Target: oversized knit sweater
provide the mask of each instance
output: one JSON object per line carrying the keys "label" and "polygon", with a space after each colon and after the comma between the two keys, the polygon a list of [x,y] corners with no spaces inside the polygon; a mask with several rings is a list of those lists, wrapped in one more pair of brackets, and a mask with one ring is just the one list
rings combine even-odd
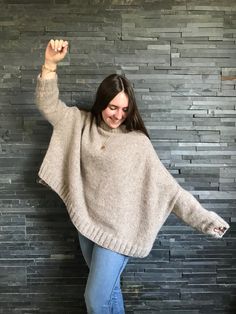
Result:
{"label": "oversized knit sweater", "polygon": [[124,124],[116,129],[112,129],[104,122],[97,126],[95,119],[91,120],[91,113],[79,109],[75,106],[69,107],[59,99],[59,92],[57,84],[58,78],[52,79],[42,79],[39,74],[37,79],[36,98],[36,103],[40,111],[53,127],[51,139],[45,156],[38,173],[41,183],[45,184],[57,193],[64,202],[68,211],[70,218],[79,232],[94,242],[103,247],[128,256],[139,257],[145,257],[150,253],[157,234],[171,212],[175,213],[179,217],[187,224],[204,233],[217,237],[221,237],[213,228],[230,227],[216,212],[206,210],[191,193],[182,188],[161,162],[149,138],[140,131],[128,131]]}

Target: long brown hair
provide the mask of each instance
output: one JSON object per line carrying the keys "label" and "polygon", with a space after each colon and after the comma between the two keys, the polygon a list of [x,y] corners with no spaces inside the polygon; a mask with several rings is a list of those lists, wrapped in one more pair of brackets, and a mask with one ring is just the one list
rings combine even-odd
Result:
{"label": "long brown hair", "polygon": [[110,102],[119,92],[124,91],[128,97],[129,100],[127,116],[125,120],[122,124],[126,124],[126,129],[130,131],[137,130],[142,132],[149,138],[150,138],[146,128],[139,112],[136,101],[133,88],[131,84],[128,79],[121,75],[117,74],[111,74],[104,79],[99,86],[97,90],[95,100],[93,105],[91,109],[92,117],[96,119],[97,126],[99,126],[102,119],[102,111],[107,107]]}

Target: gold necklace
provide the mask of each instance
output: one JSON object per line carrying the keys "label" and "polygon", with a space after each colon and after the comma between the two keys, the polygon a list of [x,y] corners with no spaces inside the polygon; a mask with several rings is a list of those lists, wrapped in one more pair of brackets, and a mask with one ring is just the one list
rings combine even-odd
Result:
{"label": "gold necklace", "polygon": [[106,145],[110,138],[112,137],[113,133],[105,140],[106,141],[102,144],[101,149],[103,149],[103,151],[106,147]]}

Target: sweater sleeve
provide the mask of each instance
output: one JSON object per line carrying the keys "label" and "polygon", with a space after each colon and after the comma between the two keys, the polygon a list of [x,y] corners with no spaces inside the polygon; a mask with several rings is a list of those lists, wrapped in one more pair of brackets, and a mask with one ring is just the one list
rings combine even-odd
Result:
{"label": "sweater sleeve", "polygon": [[35,102],[39,110],[44,117],[54,126],[66,115],[67,111],[69,111],[70,107],[66,106],[64,102],[59,99],[59,92],[57,82],[58,80],[57,73],[54,79],[42,79],[40,75],[40,73],[37,78],[36,90],[35,95]]}
{"label": "sweater sleeve", "polygon": [[[230,227],[228,223],[217,214],[213,211],[206,210],[197,200],[191,193],[181,187],[180,186],[181,191],[176,201],[172,211],[177,216],[182,219],[185,223],[189,225],[203,233],[208,234],[216,238],[222,238],[225,233]],[[218,227],[226,227],[225,232],[219,234],[213,230]]]}

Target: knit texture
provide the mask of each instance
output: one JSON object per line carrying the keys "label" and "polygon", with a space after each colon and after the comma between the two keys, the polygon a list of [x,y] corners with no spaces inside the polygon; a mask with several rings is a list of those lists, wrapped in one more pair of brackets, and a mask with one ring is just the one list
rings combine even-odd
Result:
{"label": "knit texture", "polygon": [[39,74],[37,79],[36,96],[36,103],[40,111],[53,127],[53,131],[47,151],[38,173],[40,182],[47,185],[59,195],[64,202],[74,226],[86,237],[101,246],[128,256],[139,257],[146,257],[150,252],[157,235],[160,229],[172,211],[189,225],[204,233],[217,237],[222,237],[215,232],[213,228],[224,227],[229,228],[229,224],[214,212],[206,210],[188,191],[184,190],[167,170],[158,157],[150,140],[141,131],[128,131],[124,124],[114,130],[103,122],[98,127],[91,117],[91,113],[79,109],[75,106],[69,107],[59,99],[58,80],[57,76],[53,79],[42,79]]}

